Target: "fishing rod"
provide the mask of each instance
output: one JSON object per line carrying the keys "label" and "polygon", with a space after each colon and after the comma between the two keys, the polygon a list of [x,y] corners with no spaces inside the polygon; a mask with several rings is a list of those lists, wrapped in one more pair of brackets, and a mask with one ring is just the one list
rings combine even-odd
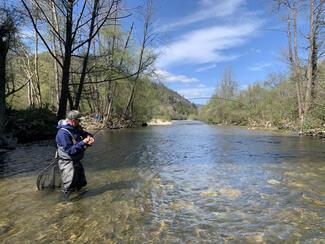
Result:
{"label": "fishing rod", "polygon": [[105,129],[105,128],[104,124],[103,126],[95,130],[96,131],[92,134],[93,136],[93,137],[101,130]]}

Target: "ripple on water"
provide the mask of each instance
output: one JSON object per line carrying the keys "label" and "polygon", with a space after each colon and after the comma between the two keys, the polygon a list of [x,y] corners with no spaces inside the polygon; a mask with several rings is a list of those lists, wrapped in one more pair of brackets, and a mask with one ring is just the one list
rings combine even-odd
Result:
{"label": "ripple on water", "polygon": [[0,165],[0,229],[1,241],[9,243],[18,243],[26,241],[43,243],[60,242],[123,243],[127,242],[144,243],[182,243],[186,242],[195,243],[203,242],[224,243],[279,243],[283,242],[320,243],[324,240],[324,202],[325,190],[323,153],[323,146],[319,141],[293,137],[278,136],[268,132],[257,132],[234,128],[212,127],[200,123],[188,125],[184,122],[182,125],[141,129],[102,133],[96,140],[96,145],[90,149],[84,161],[89,184],[85,193],[80,195],[74,195],[75,199],[72,203],[64,205],[58,202],[59,192],[39,192],[35,190],[35,182],[36,172],[51,161],[54,147],[49,143],[27,145],[7,154],[4,158],[5,163]]}

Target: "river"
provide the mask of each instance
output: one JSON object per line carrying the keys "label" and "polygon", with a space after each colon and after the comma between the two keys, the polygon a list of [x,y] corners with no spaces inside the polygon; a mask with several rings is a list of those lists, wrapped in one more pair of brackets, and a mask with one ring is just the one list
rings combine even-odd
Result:
{"label": "river", "polygon": [[47,243],[51,242],[102,243],[162,243],[277,243],[282,242],[325,243],[325,142],[319,139],[286,135],[265,131],[254,131],[236,127],[217,127],[198,122],[175,122],[173,125],[99,132],[96,136],[96,144],[87,151],[83,162],[86,172],[88,183],[85,191],[80,194],[74,193],[71,203],[65,204],[59,203],[59,191],[37,191],[35,182],[37,173],[51,161],[55,149],[53,142],[47,141],[26,145],[21,145],[15,150],[1,156],[0,171],[0,241],[6,243]]}

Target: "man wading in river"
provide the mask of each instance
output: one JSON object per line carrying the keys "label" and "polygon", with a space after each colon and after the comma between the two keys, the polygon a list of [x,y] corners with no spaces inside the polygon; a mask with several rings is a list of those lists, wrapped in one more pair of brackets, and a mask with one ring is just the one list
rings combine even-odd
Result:
{"label": "man wading in river", "polygon": [[83,187],[87,185],[84,169],[80,161],[83,158],[85,149],[90,146],[94,143],[94,139],[91,134],[83,130],[79,124],[79,120],[81,116],[79,112],[75,110],[73,110],[67,113],[66,120],[60,120],[57,127],[58,131],[56,137],[56,142],[57,144],[59,161],[58,161],[61,174],[62,184],[62,201],[68,201],[70,192],[79,190]]}

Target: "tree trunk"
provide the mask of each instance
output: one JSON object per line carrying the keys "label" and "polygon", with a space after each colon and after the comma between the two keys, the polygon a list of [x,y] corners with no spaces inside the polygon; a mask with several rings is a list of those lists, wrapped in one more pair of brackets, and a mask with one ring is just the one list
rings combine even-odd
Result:
{"label": "tree trunk", "polygon": [[134,97],[136,87],[140,74],[143,63],[143,57],[146,43],[148,31],[148,28],[149,22],[146,22],[145,24],[143,41],[142,44],[140,52],[139,60],[138,69],[136,76],[134,80],[134,83],[132,87],[131,93],[129,97],[128,101],[123,114],[124,117],[127,117],[128,112],[129,112],[132,101]]}
{"label": "tree trunk", "polygon": [[[35,29],[35,48],[34,65],[34,71],[36,83],[37,89],[37,93],[36,98],[38,102],[38,106],[42,107],[42,100],[40,84],[39,73],[39,62],[38,45],[38,35]],[[36,11],[35,22],[37,26],[38,16],[38,9],[36,6]]]}
{"label": "tree trunk", "polygon": [[65,51],[63,65],[62,73],[61,88],[61,94],[59,103],[59,107],[57,117],[59,120],[65,118],[67,107],[67,103],[69,92],[70,67],[71,65],[72,45],[73,39],[72,41],[72,37],[73,5],[74,0],[68,0],[67,3],[66,29],[66,34]]}
{"label": "tree trunk", "polygon": [[[58,109],[59,98],[60,90],[60,85],[59,74],[60,72],[59,65],[56,60],[52,60],[54,61],[54,82],[55,92],[53,101],[55,101],[55,108]],[[62,43],[57,39],[57,38],[54,33],[52,34],[54,50],[54,55],[58,57],[59,55],[62,59],[62,54],[63,52],[60,44]],[[54,27],[59,34],[60,32],[58,22],[56,7],[53,2],[52,0],[51,2],[52,16],[52,20]]]}
{"label": "tree trunk", "polygon": [[4,127],[6,116],[5,111],[6,113],[6,104],[5,95],[6,75],[6,57],[8,50],[8,44],[0,38],[0,138],[1,138],[4,132]]}
{"label": "tree trunk", "polygon": [[291,21],[290,16],[288,13],[287,20],[287,33],[288,43],[288,47],[289,61],[292,68],[294,65],[293,54],[292,47],[292,43],[291,39],[292,41],[291,26]]}
{"label": "tree trunk", "polygon": [[93,38],[92,38],[95,26],[95,21],[97,14],[99,2],[99,0],[94,0],[94,4],[93,8],[91,21],[89,33],[89,40],[87,43],[87,48],[85,56],[83,62],[82,70],[79,84],[78,89],[75,100],[74,109],[78,109],[81,98],[81,96],[85,79],[86,75],[87,67],[88,65],[89,55],[91,44]]}
{"label": "tree trunk", "polygon": [[[317,60],[315,61],[315,53],[316,45],[315,47],[316,42],[315,38],[314,19],[314,0],[310,0],[310,22],[309,47],[309,51],[307,69],[307,82],[305,99],[304,110],[304,111],[306,115],[309,111],[313,100],[315,86],[315,82],[314,77],[315,79],[314,68],[314,63],[316,62],[317,64]],[[317,54],[316,57],[317,58]]]}
{"label": "tree trunk", "polygon": [[298,54],[297,35],[297,11],[296,6],[294,6],[293,13],[293,21],[294,19],[293,26],[293,31],[294,37],[293,35],[294,41],[294,77],[296,85],[298,108],[300,123],[300,129],[302,132],[304,121],[304,114],[303,103],[302,88],[301,75],[300,60]]}
{"label": "tree trunk", "polygon": [[30,108],[34,107],[33,98],[33,92],[32,85],[33,79],[31,79],[28,84],[28,98],[29,108]]}
{"label": "tree trunk", "polygon": [[141,46],[139,58],[138,68],[136,76],[134,80],[134,82],[128,101],[123,114],[123,117],[127,117],[129,112],[132,101],[134,98],[137,82],[140,76],[140,72],[142,71],[143,61],[144,52],[148,41],[149,41],[149,25],[151,24],[152,12],[152,0],[148,0],[147,3],[145,17],[144,21],[143,36],[142,44]]}

